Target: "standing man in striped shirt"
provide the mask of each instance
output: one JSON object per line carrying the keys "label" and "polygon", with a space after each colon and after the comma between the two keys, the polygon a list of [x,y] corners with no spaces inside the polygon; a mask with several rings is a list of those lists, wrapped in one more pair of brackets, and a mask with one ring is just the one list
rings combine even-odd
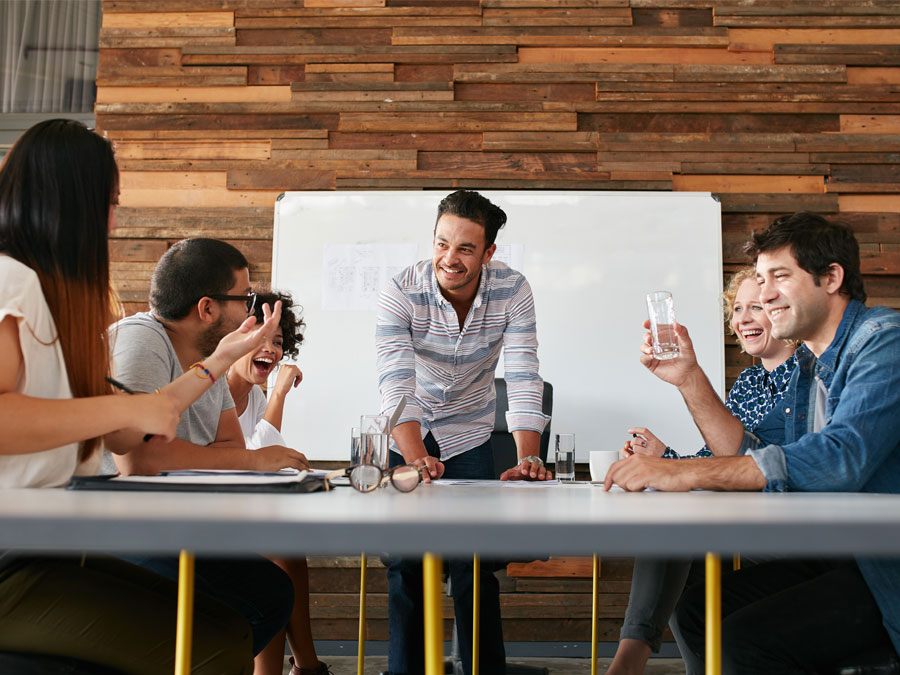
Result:
{"label": "standing man in striped shirt", "polygon": [[[538,373],[536,325],[532,292],[524,276],[493,259],[496,235],[506,221],[506,213],[477,192],[460,190],[441,200],[434,232],[432,260],[421,261],[398,274],[380,294],[376,333],[377,366],[383,411],[390,411],[404,394],[409,402],[393,432],[392,465],[411,463],[423,469],[424,479],[493,479],[495,475],[490,438],[495,416],[495,369],[503,349],[509,404],[507,423],[515,439],[519,463],[503,472],[500,480],[546,480],[553,477],[539,458],[540,435],[548,421],[541,409],[543,382]],[[421,562],[396,558],[389,564],[389,670],[392,675],[422,673],[424,669],[422,586]],[[506,671],[499,603],[499,585],[487,560],[481,566],[480,672],[502,675]],[[467,675],[471,670],[472,602],[472,562],[454,559],[448,562],[462,661]]]}

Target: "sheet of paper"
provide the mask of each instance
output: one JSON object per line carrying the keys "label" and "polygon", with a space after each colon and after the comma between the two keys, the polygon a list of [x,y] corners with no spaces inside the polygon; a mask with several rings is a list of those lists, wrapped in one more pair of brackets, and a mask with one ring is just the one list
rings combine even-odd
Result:
{"label": "sheet of paper", "polygon": [[524,265],[524,244],[506,243],[508,244],[497,244],[497,246],[493,259],[505,263],[508,267],[525,274]]}
{"label": "sheet of paper", "polygon": [[362,311],[375,309],[380,290],[391,278],[416,261],[418,250],[417,244],[371,244],[326,244],[323,251],[322,308],[328,311]]}
{"label": "sheet of paper", "polygon": [[308,474],[304,471],[273,472],[215,471],[192,470],[181,472],[177,475],[141,476],[120,476],[110,479],[111,481],[131,483],[180,484],[229,485],[243,485],[254,484],[258,485],[281,484],[299,482]]}

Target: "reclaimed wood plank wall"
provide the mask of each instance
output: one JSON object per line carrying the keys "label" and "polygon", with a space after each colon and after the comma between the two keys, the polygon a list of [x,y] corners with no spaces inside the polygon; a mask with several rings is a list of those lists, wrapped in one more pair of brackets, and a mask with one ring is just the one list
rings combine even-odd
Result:
{"label": "reclaimed wood plank wall", "polygon": [[[274,198],[283,190],[511,188],[713,191],[722,198],[725,273],[743,263],[740,247],[747,233],[781,214],[804,209],[842,218],[855,228],[862,245],[870,302],[900,307],[900,0],[881,0],[407,0],[103,0],[96,125],[115,142],[122,173],[120,223],[112,242],[113,276],[129,312],[145,307],[152,265],[171,242],[185,236],[209,235],[235,242],[249,254],[255,280],[269,276]],[[727,356],[729,382],[747,362],[729,340]]]}
{"label": "reclaimed wood plank wall", "polygon": [[[900,305],[900,0],[243,0],[103,0],[96,126],[114,141],[121,170],[120,226],[111,240],[113,279],[130,313],[146,307],[150,273],[159,257],[173,241],[189,236],[213,236],[233,242],[248,255],[256,281],[269,278],[274,200],[284,190],[509,188],[713,191],[723,206],[724,274],[743,264],[740,247],[748,232],[785,213],[806,209],[851,223],[861,243],[870,304]],[[522,570],[503,581],[507,639],[589,639],[587,579],[532,579]],[[314,576],[313,610],[318,637],[355,637],[355,570],[338,579],[340,561],[323,563]],[[603,638],[615,640],[628,589],[626,571],[606,573]],[[383,577],[375,575],[370,626],[373,639],[386,638]],[[726,351],[728,384],[748,362],[729,339]]]}

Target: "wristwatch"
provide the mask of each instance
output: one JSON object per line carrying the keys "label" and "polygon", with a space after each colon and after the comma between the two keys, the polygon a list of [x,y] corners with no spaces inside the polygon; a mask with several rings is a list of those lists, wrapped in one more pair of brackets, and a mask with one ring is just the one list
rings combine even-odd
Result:
{"label": "wristwatch", "polygon": [[533,455],[527,456],[520,459],[519,464],[526,461],[533,462],[537,463],[540,467],[544,467],[544,462],[540,457]]}

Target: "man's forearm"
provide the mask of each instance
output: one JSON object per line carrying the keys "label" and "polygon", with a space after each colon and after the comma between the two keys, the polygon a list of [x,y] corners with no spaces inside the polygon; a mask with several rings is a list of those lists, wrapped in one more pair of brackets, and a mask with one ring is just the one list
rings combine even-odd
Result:
{"label": "man's forearm", "polygon": [[766,478],[759,469],[755,461],[748,455],[738,457],[719,457],[680,462],[679,465],[686,465],[687,472],[692,477],[690,481],[690,488],[697,489],[728,491],[759,491],[766,487]]}
{"label": "man's forearm", "polygon": [[392,435],[404,459],[407,463],[411,463],[418,459],[424,458],[427,454],[421,435],[421,426],[418,422],[412,421],[399,424],[393,429]]}
{"label": "man's forearm", "polygon": [[530,430],[515,430],[512,434],[516,444],[517,456],[520,461],[525,457],[532,456],[540,456],[540,433]]}
{"label": "man's forearm", "polygon": [[726,407],[713,388],[702,369],[698,369],[678,388],[699,430],[711,452],[718,456],[736,455],[743,439],[744,428],[741,423]]}

